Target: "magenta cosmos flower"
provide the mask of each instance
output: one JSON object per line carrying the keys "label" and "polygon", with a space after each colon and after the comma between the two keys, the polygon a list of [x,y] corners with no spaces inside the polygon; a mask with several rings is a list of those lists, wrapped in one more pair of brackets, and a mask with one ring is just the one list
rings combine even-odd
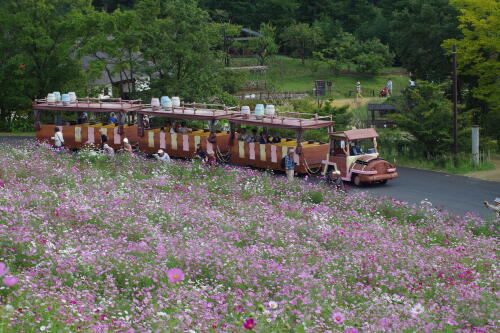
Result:
{"label": "magenta cosmos flower", "polygon": [[355,328],[349,328],[345,330],[344,333],[359,333],[359,331]]}
{"label": "magenta cosmos flower", "polygon": [[175,283],[184,280],[184,274],[182,270],[178,268],[172,268],[167,271],[167,276],[169,280],[170,283]]}
{"label": "magenta cosmos flower", "polygon": [[332,314],[332,320],[336,323],[342,323],[345,319],[344,315],[343,314],[339,312],[336,312]]}
{"label": "magenta cosmos flower", "polygon": [[0,263],[0,276],[2,276],[6,274],[8,270],[5,264],[4,263]]}
{"label": "magenta cosmos flower", "polygon": [[256,324],[253,318],[248,318],[250,319],[246,319],[243,325],[244,329],[248,330],[252,330],[255,326]]}
{"label": "magenta cosmos flower", "polygon": [[5,277],[3,280],[3,282],[6,286],[11,287],[15,286],[17,284],[18,280],[17,278],[13,277]]}

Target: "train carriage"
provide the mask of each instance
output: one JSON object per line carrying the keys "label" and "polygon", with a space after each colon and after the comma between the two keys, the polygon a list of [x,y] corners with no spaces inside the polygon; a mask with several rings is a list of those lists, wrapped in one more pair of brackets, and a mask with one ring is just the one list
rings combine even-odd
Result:
{"label": "train carriage", "polygon": [[[315,141],[304,141],[303,138],[304,131],[312,129],[332,128],[334,123],[330,117],[321,117],[317,115],[294,113],[287,113],[287,115],[293,115],[298,117],[291,117],[276,115],[266,115],[260,116],[244,114],[240,114],[233,116],[230,120],[233,135],[230,137],[231,155],[231,162],[236,165],[244,165],[282,171],[284,170],[281,166],[281,159],[287,154],[290,149],[295,148],[294,159],[296,163],[296,171],[300,173],[310,173],[315,169],[320,168],[322,161],[328,152],[329,144]],[[238,141],[234,132],[235,125],[247,125],[269,129],[286,129],[296,131],[296,139],[281,139],[280,142],[272,143],[265,143]],[[306,115],[313,118],[310,119],[298,118]]]}
{"label": "train carriage", "polygon": [[[181,107],[153,107],[149,105],[138,111],[138,128],[139,148],[142,152],[150,154],[155,153],[161,148],[165,151],[172,157],[192,158],[195,154],[198,144],[209,154],[216,154],[220,156],[227,154],[229,150],[229,141],[230,133],[216,130],[215,127],[216,120],[229,119],[239,112],[236,107],[227,107],[223,105],[209,104],[185,104]],[[184,133],[171,133],[169,125],[162,128],[143,128],[143,120],[144,116],[160,117],[167,118],[171,120],[198,120],[207,121],[209,129],[197,129]]]}
{"label": "train carriage", "polygon": [[[71,149],[76,149],[81,148],[86,145],[101,145],[101,135],[106,135],[108,139],[108,145],[117,150],[121,147],[123,138],[127,137],[132,144],[137,143],[137,126],[134,124],[126,124],[127,115],[141,109],[142,105],[140,100],[131,100],[111,99],[104,101],[93,98],[76,99],[73,103],[65,105],[61,102],[52,103],[48,103],[46,99],[38,99],[34,101],[33,106],[36,135],[37,140],[45,142],[52,143],[51,137],[54,137],[54,129],[56,126],[60,128],[63,134],[65,146]],[[108,114],[115,113],[118,120],[118,124],[109,124],[102,122],[92,122],[86,121],[80,124],[75,121],[71,121],[67,122],[62,120],[62,112],[87,113],[104,113]],[[53,124],[41,124],[41,113],[48,111],[56,111]]]}

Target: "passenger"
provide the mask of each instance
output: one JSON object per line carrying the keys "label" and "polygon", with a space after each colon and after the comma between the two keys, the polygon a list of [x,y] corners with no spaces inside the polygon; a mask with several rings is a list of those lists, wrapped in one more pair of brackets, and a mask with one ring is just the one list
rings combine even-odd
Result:
{"label": "passenger", "polygon": [[116,118],[115,113],[112,112],[110,115],[110,118],[108,120],[109,123],[117,124],[118,123],[118,119]]}
{"label": "passenger", "polygon": [[157,154],[153,154],[154,157],[159,161],[169,163],[171,162],[171,160],[168,154],[161,149],[159,149]]}
{"label": "passenger", "polygon": [[180,128],[178,132],[181,133],[188,133],[189,131],[188,126],[187,128],[186,123],[183,122],[181,127]]}
{"label": "passenger", "polygon": [[200,159],[202,163],[206,163],[208,161],[207,157],[207,153],[203,150],[200,144],[198,144],[196,151],[195,150],[196,157]]}
{"label": "passenger", "polygon": [[123,141],[123,151],[128,153],[132,154],[133,152],[132,146],[130,144],[128,138],[124,138]]}
{"label": "passenger", "polygon": [[354,156],[359,155],[363,155],[364,153],[359,145],[359,142],[355,141],[354,140],[353,145],[351,148],[351,154]]}
{"label": "passenger", "polygon": [[267,139],[265,133],[263,132],[260,133],[259,143],[261,144],[265,144],[267,143]]}
{"label": "passenger", "polygon": [[104,153],[108,155],[109,156],[113,156],[114,154],[114,149],[107,144],[107,142],[103,144],[103,149]]}
{"label": "passenger", "polygon": [[274,137],[272,143],[280,143],[281,142],[281,138],[279,136],[275,136],[277,137]]}
{"label": "passenger", "polygon": [[78,124],[83,124],[87,122],[87,113],[85,112],[79,112],[78,115],[78,121],[77,119]]}
{"label": "passenger", "polygon": [[147,115],[145,115],[143,119],[143,126],[145,129],[149,129],[150,127],[150,123],[149,116]]}
{"label": "passenger", "polygon": [[59,149],[64,146],[64,140],[62,132],[61,132],[59,127],[55,127],[54,132],[55,130],[55,133],[53,137],[50,138],[55,141],[54,142],[53,148],[55,148]]}
{"label": "passenger", "polygon": [[252,142],[258,142],[257,130],[255,129],[252,130],[252,135],[247,136],[247,139],[246,137],[245,142],[251,143]]}
{"label": "passenger", "polygon": [[161,133],[165,133],[165,127],[161,127],[160,130]]}
{"label": "passenger", "polygon": [[246,129],[245,128],[241,128],[239,132],[238,138],[236,138],[240,141],[246,141],[248,137],[246,133]]}

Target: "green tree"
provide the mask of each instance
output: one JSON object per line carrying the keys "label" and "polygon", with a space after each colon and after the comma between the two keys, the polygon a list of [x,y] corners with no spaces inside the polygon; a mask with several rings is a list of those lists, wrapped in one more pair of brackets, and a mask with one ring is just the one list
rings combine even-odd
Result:
{"label": "green tree", "polygon": [[248,46],[249,50],[255,53],[261,66],[265,65],[270,58],[277,54],[278,50],[278,46],[275,41],[276,33],[276,28],[270,24],[262,23],[259,31],[262,36],[257,38],[251,39]]}
{"label": "green tree", "polygon": [[140,33],[137,28],[140,23],[136,12],[131,10],[123,11],[118,9],[110,14],[103,12],[96,12],[92,15],[86,16],[88,29],[93,32],[92,36],[80,52],[81,55],[89,55],[93,59],[90,63],[89,74],[89,78],[100,77],[104,72],[113,86],[118,88],[120,97],[125,98],[124,88],[127,84],[127,90],[134,94],[136,90],[135,79],[139,74],[141,69],[140,67],[141,57],[139,52],[142,41]]}
{"label": "green tree", "polygon": [[442,50],[441,45],[444,40],[449,38],[458,37],[460,34],[457,28],[458,23],[457,19],[458,11],[450,5],[448,0],[407,0],[398,2],[405,3],[404,7],[399,4],[393,14],[393,18],[390,26],[391,36],[391,43],[403,66],[419,79],[430,80],[442,80],[448,77],[451,69],[450,58]]}
{"label": "green tree", "polygon": [[302,64],[305,64],[305,59],[315,51],[316,47],[323,42],[323,38],[321,30],[317,27],[313,26],[312,28],[309,24],[302,23],[298,23],[290,26],[285,29],[280,36],[286,46],[292,49],[301,58]]}
{"label": "green tree", "polygon": [[142,41],[141,54],[144,61],[144,71],[150,78],[152,91],[149,93],[158,94],[177,95],[185,99],[200,101],[216,95],[222,91],[223,65],[220,60],[223,56],[220,51],[215,50],[220,42],[219,26],[211,21],[207,12],[198,7],[195,1],[169,0],[165,1],[153,0],[143,0],[138,2],[136,8],[141,24],[139,28]]}
{"label": "green tree", "polygon": [[483,129],[483,135],[494,137],[500,149],[500,132],[499,128],[500,118],[500,63],[499,59],[500,49],[500,2],[493,0],[453,0],[452,3],[462,14],[459,18],[463,38],[446,40],[442,45],[450,52],[453,43],[457,45],[458,70],[460,76],[459,81],[464,92],[468,108],[475,108],[479,106],[480,112],[477,112],[479,123]]}
{"label": "green tree", "polygon": [[375,75],[380,73],[384,67],[389,65],[393,63],[394,56],[389,50],[388,46],[383,44],[377,39],[372,39],[359,43],[359,54],[355,56],[352,61],[356,66],[358,72],[363,73],[367,73]]}
{"label": "green tree", "polygon": [[[394,105],[399,112],[391,116],[400,128],[407,131],[415,137],[415,143],[412,150],[421,152],[424,157],[430,157],[451,151],[452,143],[452,126],[451,103],[445,96],[445,88],[449,87],[449,83],[445,84],[436,84],[423,81],[418,81],[416,87],[403,90],[401,96],[390,98],[389,103]],[[460,121],[468,123],[469,119],[469,114],[461,114]],[[464,123],[458,128],[465,128]]]}
{"label": "green tree", "polygon": [[84,85],[80,71],[81,65],[74,52],[85,44],[89,36],[83,27],[84,17],[94,11],[89,0],[7,0],[0,3],[0,120],[7,127],[16,117],[16,111],[29,110],[32,99],[45,97],[48,92],[77,90]]}

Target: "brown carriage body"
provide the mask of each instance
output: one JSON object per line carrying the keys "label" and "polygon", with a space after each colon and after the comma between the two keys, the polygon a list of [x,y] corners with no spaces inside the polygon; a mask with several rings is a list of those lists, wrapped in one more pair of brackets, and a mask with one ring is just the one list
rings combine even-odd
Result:
{"label": "brown carriage body", "polygon": [[[270,116],[264,115],[260,117],[253,115],[247,115],[239,114],[230,119],[231,124],[257,126],[257,127],[295,130],[297,134],[297,140],[283,140],[278,143],[269,143],[263,144],[255,142],[246,142],[237,140],[235,134],[231,139],[231,162],[236,165],[243,165],[282,171],[284,170],[281,166],[281,160],[288,152],[292,147],[295,151],[294,158],[296,165],[295,170],[299,173],[308,173],[313,169],[321,167],[322,161],[328,152],[328,143],[312,142],[301,140],[304,130],[331,127],[335,124],[330,117],[319,117],[316,115],[307,114],[313,119],[308,119],[296,117],[276,116]],[[297,113],[290,113],[294,115],[302,115]]]}
{"label": "brown carriage body", "polygon": [[139,100],[123,100],[119,99],[104,101],[93,98],[84,98],[64,106],[61,102],[55,103],[48,103],[43,99],[35,101],[32,106],[35,114],[35,127],[37,140],[49,143],[53,143],[54,129],[57,125],[62,131],[65,146],[72,149],[76,149],[81,148],[87,145],[93,145],[98,147],[102,146],[101,135],[106,135],[108,139],[108,145],[116,149],[121,148],[123,138],[128,138],[131,144],[137,143],[137,125],[115,124],[94,124],[90,123],[66,125],[44,124],[40,124],[40,112],[48,111],[71,112],[87,112],[125,114],[129,112],[135,112],[143,107]]}

